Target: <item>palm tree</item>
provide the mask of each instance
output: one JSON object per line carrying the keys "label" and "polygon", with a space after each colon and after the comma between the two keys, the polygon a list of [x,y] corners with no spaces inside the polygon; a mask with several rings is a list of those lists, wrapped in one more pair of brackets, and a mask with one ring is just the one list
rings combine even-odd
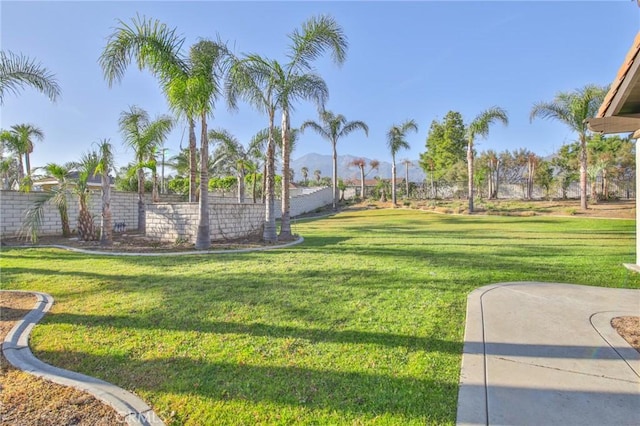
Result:
{"label": "palm tree", "polygon": [[[189,49],[189,57],[185,59],[182,49],[184,38],[178,37],[175,29],[170,29],[163,23],[138,17],[132,20],[132,27],[119,20],[121,25],[110,36],[107,44],[100,58],[105,77],[110,84],[121,79],[129,63],[135,59],[140,69],[147,68],[158,78],[171,108],[179,114],[187,119],[189,125],[190,157],[190,200],[195,201],[196,161],[196,150],[195,121],[197,117],[201,119],[201,164],[208,164],[207,117],[211,116],[220,88],[219,82],[225,70],[225,59],[229,52],[221,41],[200,40]],[[208,171],[206,167],[200,167],[200,197],[199,222],[195,245],[197,249],[208,249],[211,244],[210,237],[208,187]]]}
{"label": "palm tree", "polygon": [[308,180],[308,175],[309,171],[308,167],[304,166],[301,169],[301,174],[303,178],[305,185],[307,184]]}
{"label": "palm tree", "polygon": [[360,159],[354,159],[350,164],[350,165],[358,167],[358,168],[360,172],[360,179],[361,183],[360,188],[360,195],[361,199],[365,199],[365,172],[364,170],[366,165],[366,161],[362,158],[358,158]]}
{"label": "palm tree", "polygon": [[41,227],[45,209],[47,203],[50,202],[58,208],[60,216],[63,237],[67,238],[71,236],[70,223],[68,213],[68,198],[71,192],[70,181],[70,175],[75,166],[74,162],[61,165],[53,163],[49,163],[42,168],[47,176],[51,177],[57,180],[58,184],[48,191],[39,194],[33,204],[26,210],[22,226],[21,233],[27,235],[31,242],[36,242],[38,232]]}
{"label": "palm tree", "polygon": [[91,176],[95,175],[96,171],[100,162],[100,157],[97,152],[92,151],[84,154],[79,162],[75,164],[78,174],[73,190],[78,197],[79,207],[77,232],[80,239],[84,241],[92,241],[97,240],[97,234],[93,218],[89,210],[88,205],[90,192],[88,186],[88,181]]}
{"label": "palm tree", "polygon": [[213,156],[219,158],[228,170],[232,171],[236,174],[237,182],[237,197],[240,204],[244,203],[245,195],[245,178],[248,166],[248,154],[244,148],[237,139],[229,131],[222,129],[209,131],[209,141],[216,141],[220,143]]}
{"label": "palm tree", "polygon": [[321,176],[321,171],[319,169],[315,169],[317,170],[314,170],[314,176],[318,184],[319,182],[320,184]]}
{"label": "palm tree", "polygon": [[25,168],[26,176],[31,176],[30,154],[33,152],[33,144],[35,140],[43,141],[44,137],[44,132],[39,128],[30,124],[19,124],[11,127],[12,131],[17,135],[20,141],[20,144],[24,149],[23,153],[25,158]]}
{"label": "palm tree", "polygon": [[505,126],[508,125],[508,116],[506,111],[499,107],[492,107],[480,113],[467,127],[466,133],[467,143],[467,156],[468,178],[468,187],[469,213],[473,213],[474,209],[474,146],[473,146],[475,138],[479,136],[484,137],[488,136],[490,125],[497,121],[501,121]]}
{"label": "palm tree", "polygon": [[396,161],[395,159],[396,155],[400,149],[409,149],[410,145],[405,140],[407,133],[411,130],[417,132],[418,128],[416,123],[412,118],[399,125],[393,125],[387,133],[387,145],[392,156],[392,186],[391,190],[392,194],[392,204],[395,206],[397,202],[396,187]]}
{"label": "palm tree", "polygon": [[133,106],[127,111],[123,111],[120,116],[119,121],[119,126],[126,145],[133,149],[138,178],[138,231],[144,233],[146,228],[145,217],[144,190],[144,183],[145,179],[144,168],[155,168],[155,149],[163,144],[172,128],[173,124],[173,120],[168,116],[159,116],[155,120],[151,120],[147,112],[141,108]]}
{"label": "palm tree", "polygon": [[[44,134],[41,129],[31,124],[20,124],[11,126],[10,130],[5,130],[0,133],[0,141],[5,147],[16,155],[19,165],[19,175],[20,183],[27,176],[31,175],[30,155],[33,151],[33,144],[35,140],[43,140]],[[24,164],[21,157],[24,156]]]}
{"label": "palm tree", "polygon": [[569,92],[559,92],[552,102],[541,102],[534,104],[530,114],[531,122],[534,118],[553,119],[558,120],[566,125],[574,132],[578,134],[580,149],[580,183],[581,207],[584,211],[588,208],[587,201],[587,175],[588,171],[587,158],[587,152],[588,130],[586,120],[595,116],[604,99],[607,89],[603,87],[594,85],[587,85],[582,88]]}
{"label": "palm tree", "polygon": [[364,131],[368,137],[368,127],[363,121],[349,121],[341,114],[336,115],[330,111],[325,110],[320,113],[320,123],[313,121],[307,121],[302,124],[300,130],[303,131],[308,128],[312,129],[316,132],[323,138],[331,143],[332,147],[332,177],[333,199],[333,211],[337,210],[338,198],[339,198],[338,187],[337,164],[337,150],[336,148],[338,140],[348,135],[352,132],[359,129]]}
{"label": "palm tree", "polygon": [[112,216],[110,205],[111,198],[110,187],[110,180],[109,173],[114,165],[112,147],[108,139],[103,139],[98,144],[99,160],[93,174],[101,174],[101,180],[102,204],[101,213],[100,236],[100,244],[106,246],[112,245],[113,241]]}
{"label": "palm tree", "polygon": [[56,101],[60,94],[60,88],[54,75],[41,65],[34,60],[22,55],[15,54],[9,51],[0,51],[0,106],[4,101],[5,93],[12,93],[16,95],[26,86],[31,86],[48,97],[52,101]]}

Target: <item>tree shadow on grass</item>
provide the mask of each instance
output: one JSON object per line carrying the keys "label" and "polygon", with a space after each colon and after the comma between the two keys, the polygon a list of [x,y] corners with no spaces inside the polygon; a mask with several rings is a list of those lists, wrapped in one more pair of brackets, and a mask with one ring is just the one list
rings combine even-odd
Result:
{"label": "tree shadow on grass", "polygon": [[[180,406],[177,416],[180,421],[205,424],[225,410],[232,409],[224,402],[267,403],[260,410],[280,411],[283,404],[307,412],[317,410],[336,412],[340,418],[362,418],[365,422],[377,416],[391,415],[395,423],[414,422],[441,424],[454,422],[456,414],[456,399],[458,384],[412,377],[397,377],[376,373],[375,368],[353,372],[325,369],[321,370],[296,366],[243,365],[234,363],[213,362],[197,357],[173,357],[143,360],[121,355],[97,355],[73,352],[52,352],[42,351],[35,354],[43,360],[56,360],[57,366],[82,369],[82,373],[93,375],[135,392],[151,392],[149,402],[161,416],[166,416],[172,405],[157,407],[153,400],[162,397],[166,404],[167,394],[182,394],[173,403]],[[252,409],[248,409],[231,414],[238,416],[252,416]],[[203,412],[201,405],[204,402],[207,407]],[[294,414],[294,419],[302,413]],[[241,423],[248,419],[238,419]]]}

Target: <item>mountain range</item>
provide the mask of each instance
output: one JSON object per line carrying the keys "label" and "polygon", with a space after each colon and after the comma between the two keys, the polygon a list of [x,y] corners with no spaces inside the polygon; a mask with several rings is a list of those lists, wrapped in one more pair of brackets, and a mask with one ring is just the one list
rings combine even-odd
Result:
{"label": "mountain range", "polygon": [[[352,161],[363,158],[367,164],[365,168],[366,179],[372,179],[377,176],[384,179],[390,179],[392,166],[390,162],[381,161],[377,170],[371,170],[369,165],[371,160],[365,157],[359,157],[348,155],[338,155],[337,161],[338,171],[338,177],[344,180],[355,179],[359,182],[360,176],[359,167],[351,165]],[[331,177],[332,173],[332,156],[313,153],[310,153],[291,161],[290,167],[294,172],[294,181],[298,181],[302,180],[301,168],[307,167],[308,171],[308,175],[307,179],[314,180],[314,170],[320,170],[322,177]],[[425,178],[425,174],[419,165],[418,160],[411,160],[412,164],[409,168],[409,181],[414,182],[422,182]],[[405,166],[401,159],[396,163],[397,169],[397,178],[402,180],[405,176]]]}

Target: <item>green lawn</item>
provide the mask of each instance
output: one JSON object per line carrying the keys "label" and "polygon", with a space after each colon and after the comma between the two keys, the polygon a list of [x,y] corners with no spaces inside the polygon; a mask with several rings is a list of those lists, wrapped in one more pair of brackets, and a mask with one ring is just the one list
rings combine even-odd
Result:
{"label": "green lawn", "polygon": [[545,281],[616,287],[640,288],[640,278],[620,265],[635,261],[635,221],[546,217],[450,216],[410,210],[372,210],[339,214],[331,218],[294,223],[293,231],[305,237],[305,243],[291,248],[256,253],[148,258],[89,256],[52,249],[14,249],[1,252],[2,288],[39,290],[51,293],[57,302],[32,335],[33,352],[44,361],[105,379],[133,391],[147,401],[168,424],[454,424],[467,294],[475,288],[491,283],[513,281]]}

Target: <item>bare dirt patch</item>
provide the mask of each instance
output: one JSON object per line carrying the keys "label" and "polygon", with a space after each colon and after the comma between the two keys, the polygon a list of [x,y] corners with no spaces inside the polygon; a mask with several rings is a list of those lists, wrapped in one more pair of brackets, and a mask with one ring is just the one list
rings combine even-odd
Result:
{"label": "bare dirt patch", "polygon": [[[84,425],[88,426],[125,424],[124,419],[111,408],[90,395],[73,388],[62,386],[20,371],[11,366],[1,353],[0,356],[0,424],[13,425]],[[17,322],[32,309],[36,301],[32,294],[2,291],[0,295],[0,341],[2,341]]]}
{"label": "bare dirt patch", "polygon": [[619,317],[612,319],[611,324],[622,337],[633,347],[640,353],[640,317],[627,316],[625,317]]}

